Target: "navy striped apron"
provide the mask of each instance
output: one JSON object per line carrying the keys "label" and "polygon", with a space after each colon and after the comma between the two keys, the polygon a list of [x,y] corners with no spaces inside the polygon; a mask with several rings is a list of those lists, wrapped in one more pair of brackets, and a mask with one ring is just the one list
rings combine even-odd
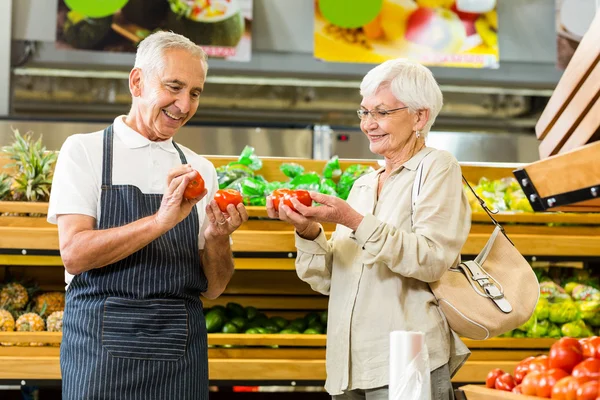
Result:
{"label": "navy striped apron", "polygon": [[[207,280],[201,268],[198,247],[199,220],[195,207],[186,219],[139,251],[113,264],[76,275],[67,289],[62,342],[60,354],[63,400],[104,399],[135,399],[153,400],[178,399],[208,400],[207,335],[200,293],[207,289]],[[112,185],[113,125],[104,130],[100,229],[119,227],[156,213],[161,203],[162,194],[144,194],[134,185]],[[186,163],[185,155],[173,141],[182,163]]]}

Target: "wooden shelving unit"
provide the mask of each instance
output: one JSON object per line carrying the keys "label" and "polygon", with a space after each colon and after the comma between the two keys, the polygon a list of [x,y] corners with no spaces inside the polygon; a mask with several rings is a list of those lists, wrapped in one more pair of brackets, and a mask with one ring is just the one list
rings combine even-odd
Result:
{"label": "wooden shelving unit", "polygon": [[[292,227],[282,222],[269,220],[263,207],[248,207],[252,219],[233,234],[233,247],[236,257],[236,273],[225,293],[216,300],[204,301],[207,307],[234,302],[264,310],[267,315],[279,315],[291,318],[327,308],[327,297],[315,293],[297,278],[294,267],[295,249]],[[319,382],[325,380],[325,335],[289,335],[209,334],[209,366],[211,379],[217,381],[304,381]],[[32,213],[39,216],[0,216],[0,266],[36,279],[44,290],[64,290],[62,263],[58,251],[57,227],[45,222],[47,203],[15,203],[0,202],[0,213]],[[526,256],[549,257],[567,261],[600,257],[600,215],[571,213],[501,213],[496,216],[521,252]],[[60,379],[59,353],[60,333],[0,333],[0,342],[44,342],[56,346],[32,347],[0,346],[0,380],[39,379]],[[511,371],[522,358],[547,352],[554,339],[508,339],[481,341],[465,340],[473,355],[454,378],[454,382],[464,383],[483,382],[489,370],[496,367]],[[478,254],[494,227],[485,214],[474,212],[472,219],[472,231],[463,250],[464,255]],[[462,166],[466,178],[476,183],[482,175],[492,180],[510,176],[516,165],[468,164]],[[321,171],[325,161],[270,158],[263,160],[263,169],[258,172],[268,180],[285,180],[278,166],[283,162],[298,162],[308,170]],[[209,157],[217,167],[235,159],[227,157]],[[358,160],[342,160],[343,169]],[[335,226],[324,225],[326,233],[330,234]],[[361,160],[363,164],[377,166],[377,162]],[[0,267],[0,282],[4,277]]]}

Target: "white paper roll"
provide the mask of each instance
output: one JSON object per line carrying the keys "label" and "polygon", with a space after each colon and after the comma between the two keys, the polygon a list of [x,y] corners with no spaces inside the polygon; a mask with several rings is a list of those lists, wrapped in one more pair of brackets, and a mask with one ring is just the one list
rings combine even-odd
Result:
{"label": "white paper roll", "polygon": [[424,334],[420,332],[396,331],[390,332],[390,365],[389,400],[431,400],[430,387],[430,372],[428,354]]}

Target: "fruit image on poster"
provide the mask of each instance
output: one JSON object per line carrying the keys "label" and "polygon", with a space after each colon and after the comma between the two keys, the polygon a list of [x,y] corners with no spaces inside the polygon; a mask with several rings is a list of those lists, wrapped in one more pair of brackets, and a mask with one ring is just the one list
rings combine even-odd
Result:
{"label": "fruit image on poster", "polygon": [[251,61],[251,32],[253,0],[62,0],[58,0],[56,47],[62,49],[122,52],[135,52],[138,43],[151,33],[160,30],[171,31],[184,35],[202,47],[210,58],[217,58],[233,61]]}
{"label": "fruit image on poster", "polygon": [[497,3],[493,0],[315,0],[314,35],[314,55],[317,59],[330,62],[377,63],[400,57],[412,59],[430,66],[474,68],[498,68],[499,64]]}

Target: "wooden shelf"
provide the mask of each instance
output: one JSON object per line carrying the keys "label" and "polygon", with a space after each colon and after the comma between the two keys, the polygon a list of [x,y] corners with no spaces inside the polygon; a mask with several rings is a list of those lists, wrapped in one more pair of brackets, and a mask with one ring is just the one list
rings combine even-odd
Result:
{"label": "wooden shelf", "polygon": [[467,385],[460,388],[464,393],[467,399],[468,400],[543,400],[543,398],[538,397],[519,394],[491,389],[486,388],[485,386],[471,385]]}

